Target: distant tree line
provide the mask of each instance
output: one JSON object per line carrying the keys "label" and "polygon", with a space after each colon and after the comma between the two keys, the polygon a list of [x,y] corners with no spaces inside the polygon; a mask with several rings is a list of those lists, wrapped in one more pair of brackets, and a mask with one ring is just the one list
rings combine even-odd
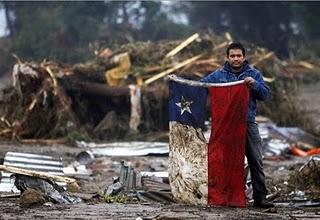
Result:
{"label": "distant tree line", "polygon": [[6,70],[13,59],[10,54],[14,53],[23,58],[37,60],[47,58],[69,63],[85,61],[93,55],[92,50],[99,45],[114,46],[124,43],[145,40],[155,41],[165,39],[176,39],[185,37],[197,31],[212,31],[218,33],[229,31],[236,39],[242,39],[276,51],[280,56],[287,57],[297,42],[319,42],[312,44],[315,50],[320,54],[319,31],[320,2],[282,2],[278,1],[268,2],[178,2],[165,3],[160,1],[109,1],[87,2],[53,2],[49,1],[39,2],[16,2],[2,1],[0,7],[4,10],[9,34],[0,41],[0,71]]}

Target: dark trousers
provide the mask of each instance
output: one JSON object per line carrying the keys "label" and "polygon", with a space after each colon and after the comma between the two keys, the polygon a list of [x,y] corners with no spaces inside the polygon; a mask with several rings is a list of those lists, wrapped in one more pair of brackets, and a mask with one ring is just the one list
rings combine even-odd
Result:
{"label": "dark trousers", "polygon": [[250,170],[253,189],[253,199],[256,201],[260,201],[260,200],[265,198],[267,194],[267,191],[265,183],[265,177],[263,169],[262,152],[262,146],[261,139],[258,128],[257,124],[252,122],[248,122],[247,124],[247,128],[246,151],[246,155],[248,162]]}

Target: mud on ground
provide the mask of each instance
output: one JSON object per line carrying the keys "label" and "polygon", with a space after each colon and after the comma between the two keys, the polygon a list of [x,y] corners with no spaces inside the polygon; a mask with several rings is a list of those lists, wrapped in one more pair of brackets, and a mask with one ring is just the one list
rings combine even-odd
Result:
{"label": "mud on ground", "polygon": [[[74,205],[61,205],[51,204],[33,208],[20,208],[18,202],[18,198],[0,198],[0,219],[129,219],[223,219],[320,219],[320,207],[306,208],[283,208],[261,209],[252,207],[252,204],[248,204],[247,208],[204,207],[179,204],[137,203],[129,203],[125,204],[113,203],[107,203],[98,200],[94,200]],[[98,159],[101,163],[101,170],[94,175],[93,179],[80,181],[83,192],[95,192],[98,190],[103,190],[106,185],[112,182],[112,177],[118,175],[119,170],[117,165],[121,160],[130,161],[140,170],[155,169],[166,169],[167,157],[107,157]],[[84,149],[61,145],[46,146],[26,145],[22,145],[11,143],[0,143],[0,158],[8,151],[14,151],[34,153],[41,153],[54,156],[61,156],[65,164],[71,162],[75,156]],[[303,164],[306,159],[302,158],[293,158],[289,160],[271,160],[265,161],[265,169],[268,188],[272,192],[275,185],[283,188],[283,182],[287,181],[289,177],[288,169]]]}

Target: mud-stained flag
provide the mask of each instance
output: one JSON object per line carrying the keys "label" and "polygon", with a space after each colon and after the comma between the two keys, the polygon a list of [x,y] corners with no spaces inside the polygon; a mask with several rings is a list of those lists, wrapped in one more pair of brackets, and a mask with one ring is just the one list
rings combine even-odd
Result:
{"label": "mud-stained flag", "polygon": [[[192,86],[177,82],[171,81],[169,85],[170,94],[169,99],[169,123],[170,137],[169,144],[170,148],[169,159],[169,177],[172,193],[176,200],[184,203],[220,206],[228,206],[245,207],[244,177],[244,158],[246,135],[246,121],[248,106],[249,92],[245,84],[241,84],[222,87],[209,87],[208,89],[197,86]],[[210,110],[212,123],[210,140],[208,144],[203,134],[208,92],[209,90]]]}

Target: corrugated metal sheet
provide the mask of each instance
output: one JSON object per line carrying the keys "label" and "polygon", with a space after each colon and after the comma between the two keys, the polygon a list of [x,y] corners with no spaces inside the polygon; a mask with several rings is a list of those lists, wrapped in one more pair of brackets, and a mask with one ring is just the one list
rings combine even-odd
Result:
{"label": "corrugated metal sheet", "polygon": [[80,147],[86,148],[90,148],[90,150],[94,155],[101,156],[135,156],[154,155],[158,155],[169,154],[169,144],[166,142],[144,142],[140,141],[124,142],[102,143],[97,143],[80,141],[76,143]]}
{"label": "corrugated metal sheet", "polygon": [[[4,165],[36,171],[46,172],[55,175],[64,176],[62,159],[59,157],[53,157],[44,155],[24,153],[12,152],[7,152],[4,158]],[[17,193],[19,192],[14,185],[14,179],[9,178],[12,174],[12,173],[1,171],[1,176],[2,176],[0,184],[0,192],[13,192]],[[58,182],[57,184],[64,187],[66,186],[66,183]]]}

